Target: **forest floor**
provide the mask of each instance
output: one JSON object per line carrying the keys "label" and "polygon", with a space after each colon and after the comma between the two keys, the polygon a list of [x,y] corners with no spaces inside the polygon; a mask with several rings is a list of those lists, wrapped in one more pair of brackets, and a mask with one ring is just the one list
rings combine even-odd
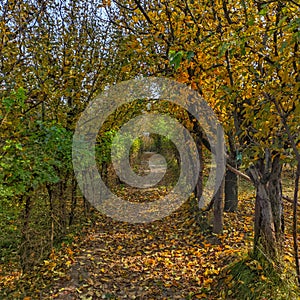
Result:
{"label": "forest floor", "polygon": [[[84,227],[84,232],[78,233],[71,243],[62,245],[60,249],[53,251],[43,265],[29,273],[18,277],[17,281],[10,280],[8,276],[0,278],[0,285],[9,291],[4,299],[59,299],[64,300],[83,299],[201,299],[226,299],[222,290],[225,285],[227,295],[234,281],[226,272],[225,268],[235,260],[245,258],[251,250],[253,238],[254,190],[246,184],[241,182],[239,209],[237,213],[224,213],[224,232],[219,235],[213,235],[208,228],[204,228],[199,220],[195,200],[191,198],[177,210],[170,215],[160,220],[144,224],[132,224],[116,221],[95,211],[92,224]],[[150,197],[159,198],[168,193],[167,188],[163,186],[141,192],[129,187],[124,186],[119,191],[124,197],[130,199],[134,197],[135,201],[142,202]],[[291,234],[287,233],[286,238],[285,261],[293,261]],[[262,268],[258,262],[254,267],[259,273]],[[288,225],[291,217],[289,212],[286,220]],[[207,213],[205,217],[211,219],[211,213]],[[261,275],[262,280],[268,280],[265,276]]]}
{"label": "forest floor", "polygon": [[250,246],[252,215],[245,216],[230,215],[235,219],[228,223],[235,222],[235,228],[226,228],[223,235],[215,236],[203,234],[194,220],[189,217],[190,213],[188,205],[184,205],[181,209],[162,220],[148,224],[136,225],[120,223],[104,217],[98,220],[85,238],[74,248],[70,249],[71,255],[67,261],[71,260],[71,267],[63,278],[56,281],[50,290],[42,293],[52,299],[196,299],[194,298],[205,299],[210,295],[214,300],[216,294],[212,289],[213,281],[217,279],[221,269],[231,261],[234,253],[241,255]]}

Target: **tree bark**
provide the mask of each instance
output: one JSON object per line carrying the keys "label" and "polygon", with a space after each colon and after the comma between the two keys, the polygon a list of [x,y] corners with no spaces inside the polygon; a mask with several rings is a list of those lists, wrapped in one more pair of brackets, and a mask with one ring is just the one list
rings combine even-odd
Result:
{"label": "tree bark", "polygon": [[218,234],[222,233],[223,229],[223,194],[224,182],[222,182],[222,183],[218,189],[218,190],[214,197],[214,209],[213,213],[214,215],[213,228],[213,232],[217,234]]}
{"label": "tree bark", "polygon": [[229,212],[233,212],[237,211],[238,205],[238,177],[236,174],[229,170],[227,170],[225,176],[225,196],[224,211]]}
{"label": "tree bark", "polygon": [[77,197],[76,193],[77,187],[77,182],[75,177],[73,173],[72,175],[71,188],[71,206],[69,216],[69,225],[70,227],[73,223],[75,216],[75,211],[77,204]]}
{"label": "tree bark", "polygon": [[276,153],[273,157],[267,148],[265,155],[265,159],[260,159],[253,167],[248,170],[248,173],[256,188],[255,218],[254,229],[254,255],[256,256],[262,254],[270,260],[277,261],[280,259],[282,245],[283,227],[283,210],[281,186],[281,174],[280,155]]}
{"label": "tree bark", "polygon": [[28,270],[29,270],[33,263],[34,256],[32,256],[33,252],[32,251],[32,246],[30,240],[30,220],[32,205],[32,194],[33,188],[30,188],[27,195],[22,196],[23,200],[25,199],[24,204],[24,209],[22,215],[23,222],[21,230],[21,244],[19,248],[20,261],[22,269],[24,272]]}
{"label": "tree bark", "polygon": [[200,200],[203,192],[203,152],[201,139],[198,136],[196,143],[197,143],[197,147],[199,158],[200,168],[200,172],[197,181],[194,191],[195,199],[196,197],[198,204]]}
{"label": "tree bark", "polygon": [[297,276],[298,286],[300,286],[300,269],[299,258],[298,239],[298,230],[297,232],[298,224],[298,220],[297,216],[298,208],[297,209],[298,203],[299,181],[300,175],[300,161],[298,161],[297,166],[295,182],[294,189],[294,196],[293,215],[293,240],[295,264]]}
{"label": "tree bark", "polygon": [[217,133],[216,154],[216,184],[215,188],[216,192],[214,196],[214,215],[213,228],[213,232],[217,234],[221,233],[223,230],[223,198],[224,182],[224,178],[218,178],[218,173],[223,175],[225,171],[225,150],[224,152],[225,145],[223,133],[221,129],[221,128],[220,124],[217,129]]}
{"label": "tree bark", "polygon": [[[224,211],[229,212],[233,212],[237,211],[238,205],[238,177],[236,173],[229,169],[227,169],[225,175],[225,192],[224,207]],[[231,166],[235,169],[239,168],[238,167],[237,160],[237,150],[235,144],[234,139],[232,134],[229,134],[228,138],[229,146],[229,154],[227,158],[227,165],[229,164]]]}

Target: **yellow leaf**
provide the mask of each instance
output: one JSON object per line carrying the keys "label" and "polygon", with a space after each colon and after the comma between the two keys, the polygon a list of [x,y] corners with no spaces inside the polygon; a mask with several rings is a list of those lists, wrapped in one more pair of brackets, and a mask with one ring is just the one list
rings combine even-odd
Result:
{"label": "yellow leaf", "polygon": [[72,262],[73,261],[69,260],[65,263],[68,268],[72,263]]}
{"label": "yellow leaf", "polygon": [[285,255],[284,258],[284,260],[288,261],[292,263],[293,263],[293,259],[294,261],[293,257],[289,256],[290,255]]}
{"label": "yellow leaf", "polygon": [[261,279],[265,281],[266,280],[268,280],[266,279],[268,278],[263,275],[261,275]]}
{"label": "yellow leaf", "polygon": [[68,247],[66,250],[69,255],[75,254],[74,253],[71,248]]}

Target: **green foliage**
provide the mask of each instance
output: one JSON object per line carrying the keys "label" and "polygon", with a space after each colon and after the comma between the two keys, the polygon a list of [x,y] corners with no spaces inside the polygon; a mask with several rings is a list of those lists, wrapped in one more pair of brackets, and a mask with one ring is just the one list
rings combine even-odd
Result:
{"label": "green foliage", "polygon": [[[25,104],[26,94],[26,90],[21,87],[16,91],[12,91],[9,97],[6,97],[2,99],[2,115],[4,111],[7,113],[14,109],[24,108]],[[1,119],[1,114],[0,116],[0,121]]]}
{"label": "green foliage", "polygon": [[170,64],[174,66],[175,71],[179,68],[181,61],[183,57],[184,53],[183,51],[179,51],[177,52],[173,50],[172,50],[168,52],[170,53],[169,54]]}
{"label": "green foliage", "polygon": [[[50,216],[47,198],[45,191],[47,186],[59,183],[72,171],[71,156],[72,133],[56,121],[41,121],[37,119],[37,114],[32,113],[26,114],[26,92],[23,88],[19,88],[8,96],[4,97],[0,103],[0,110],[2,117],[0,125],[1,130],[0,141],[0,205],[1,257],[10,258],[11,254],[15,253],[26,244],[35,251],[40,247],[45,254],[48,250],[43,249],[48,243]],[[41,235],[31,235],[31,228],[45,233]],[[32,245],[39,239],[38,244]],[[52,210],[55,205],[51,203]]]}
{"label": "green foliage", "polygon": [[[12,258],[11,254],[17,251],[18,242],[17,242],[20,236],[19,227],[19,223],[18,218],[19,216],[20,206],[14,202],[3,196],[4,192],[0,190],[0,255],[1,259],[0,264],[8,261]],[[2,187],[0,184],[0,189]]]}
{"label": "green foliage", "polygon": [[[116,130],[111,129],[104,132],[100,134],[97,138],[96,147],[95,146],[96,156],[97,161],[100,165],[103,163],[110,163],[111,161],[111,145],[114,138],[116,134]],[[122,144],[119,144],[120,148],[122,148]]]}
{"label": "green foliage", "polygon": [[20,137],[15,137],[6,140],[1,148],[0,163],[1,172],[0,177],[0,192],[2,197],[20,196],[26,194],[31,190],[35,190],[42,185],[48,183],[55,183],[59,181],[61,170],[71,169],[71,133],[61,126],[52,122],[48,124],[37,120],[34,125],[34,130],[26,128],[20,133]]}
{"label": "green foliage", "polygon": [[[275,102],[280,102],[287,116],[292,134],[297,135],[299,131],[299,70],[298,65],[299,25],[298,8],[294,1],[285,6],[278,1],[261,4],[250,0],[238,2],[224,1],[219,2],[205,1],[200,5],[195,1],[160,1],[159,10],[156,3],[122,0],[114,2],[97,0],[91,4],[87,1],[24,1],[10,0],[0,5],[0,13],[3,18],[0,24],[1,53],[1,71],[0,126],[0,205],[1,255],[15,248],[14,241],[19,242],[22,232],[20,224],[30,223],[23,231],[28,247],[35,248],[30,237],[39,234],[42,238],[55,240],[55,230],[65,233],[69,206],[77,206],[77,195],[74,186],[66,192],[72,180],[71,149],[72,130],[80,112],[94,95],[108,85],[137,76],[170,76],[202,93],[215,110],[228,133],[234,137],[234,144],[243,151],[244,163],[257,159],[265,146],[280,152],[287,138],[282,132],[275,106]],[[277,288],[283,282],[268,268],[245,260],[232,268],[231,275],[239,280],[233,282],[230,297],[236,292],[239,300],[243,297],[295,298],[293,294]],[[140,113],[140,107],[135,103],[119,109],[104,134],[99,134],[96,147],[97,158],[100,165],[112,162],[110,153],[112,141],[120,124]],[[199,236],[194,236],[195,241],[179,243],[180,251],[183,245],[196,245],[195,249],[203,251],[200,257],[196,255],[194,259],[196,288],[203,284],[200,267],[212,270],[212,261],[204,267],[201,260],[214,254],[199,246]],[[154,149],[162,149],[169,153],[174,149],[169,136],[162,138],[154,137]],[[163,293],[175,282],[183,283],[191,274],[190,269],[182,277],[175,277],[169,282],[165,282]],[[119,156],[124,156],[126,136],[118,141]],[[131,148],[132,154],[142,147],[142,139],[135,139]],[[24,204],[30,197],[29,213],[23,217]],[[189,223],[183,239],[192,237]],[[114,249],[108,248],[108,257],[120,250],[118,246]],[[173,272],[175,265],[166,257],[166,264]],[[178,224],[171,228],[167,222],[167,231],[172,235]],[[142,239],[140,253],[144,253],[146,239]],[[101,228],[114,228],[110,220]],[[160,238],[154,246],[159,248],[164,238]],[[41,245],[46,254],[50,243]],[[140,270],[153,263],[144,261]],[[189,256],[182,265],[186,267],[190,261]],[[187,128],[192,129],[193,125],[186,120]],[[133,273],[137,264],[131,261]],[[168,110],[176,113],[176,109],[168,106]],[[172,247],[175,236],[171,236],[170,243]],[[220,261],[221,254],[215,257],[216,262]],[[177,110],[180,119],[183,115]],[[149,237],[149,230],[144,237]]]}
{"label": "green foliage", "polygon": [[192,58],[195,56],[195,52],[193,51],[179,51],[177,52],[173,50],[170,50],[169,53],[169,59],[170,63],[174,68],[176,72],[177,70],[180,66],[182,59],[186,59],[189,62],[191,62]]}
{"label": "green foliage", "polygon": [[136,138],[133,142],[131,148],[132,153],[138,153],[136,152],[140,151],[141,145],[141,140],[140,138]]}

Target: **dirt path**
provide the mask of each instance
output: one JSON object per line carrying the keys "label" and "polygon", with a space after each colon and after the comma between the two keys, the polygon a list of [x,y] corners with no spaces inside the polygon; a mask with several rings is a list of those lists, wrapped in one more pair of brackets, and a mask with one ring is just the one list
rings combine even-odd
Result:
{"label": "dirt path", "polygon": [[[68,277],[55,284],[51,292],[52,299],[183,299],[191,293],[196,293],[202,288],[205,279],[202,275],[206,252],[203,238],[200,233],[196,233],[193,224],[190,228],[189,223],[183,222],[178,213],[162,221],[158,221],[151,224],[141,225],[131,225],[117,222],[104,217],[101,221],[99,220],[93,230],[82,243],[74,258],[74,262],[68,273]],[[188,235],[189,230],[193,231],[193,236]],[[214,268],[211,264],[210,269]]]}
{"label": "dirt path", "polygon": [[[243,234],[236,236],[232,240],[227,238],[231,231],[226,229],[226,234],[215,239],[209,236],[204,236],[191,211],[191,201],[189,200],[179,209],[164,219],[146,224],[131,224],[119,222],[97,213],[98,219],[84,239],[74,247],[71,261],[64,277],[55,281],[51,289],[44,292],[46,299],[60,299],[64,300],[83,299],[172,299],[218,299],[213,288],[213,284],[226,260],[245,246],[245,239]],[[138,202],[147,201],[152,197],[156,199],[164,196],[167,192],[163,185],[138,191],[124,187],[119,192],[124,198],[133,199]],[[145,161],[154,153],[146,153],[141,163],[145,165]],[[153,168],[161,172],[161,166],[159,160]],[[241,228],[245,221],[241,217]]]}
{"label": "dirt path", "polygon": [[101,215],[95,225],[86,237],[74,251],[71,266],[67,272],[67,276],[55,282],[44,299],[168,299],[218,299],[212,286],[226,260],[231,258],[232,254],[244,247],[245,240],[243,236],[237,236],[231,241],[227,239],[226,235],[220,236],[217,243],[212,244],[212,237],[204,237],[198,226],[190,216],[188,202],[179,210],[168,217],[150,224],[141,224],[135,225],[118,222]]}

